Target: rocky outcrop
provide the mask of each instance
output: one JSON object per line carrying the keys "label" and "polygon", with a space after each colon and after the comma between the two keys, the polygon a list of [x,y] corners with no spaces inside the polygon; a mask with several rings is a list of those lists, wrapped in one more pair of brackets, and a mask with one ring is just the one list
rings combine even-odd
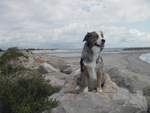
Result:
{"label": "rocky outcrop", "polygon": [[59,72],[59,70],[55,68],[51,65],[45,62],[45,63],[40,64],[38,68],[39,71],[43,74],[49,73],[52,72]]}
{"label": "rocky outcrop", "polygon": [[67,93],[69,94],[56,94],[51,97],[56,98],[60,101],[60,106],[54,109],[53,109],[52,113],[146,113],[147,107],[146,101],[144,97],[142,95],[138,94],[134,95],[130,94],[127,90],[123,89],[119,89],[119,90],[113,97],[113,98],[108,97],[107,93],[98,94],[96,93],[91,92],[87,93],[75,94]]}
{"label": "rocky outcrop", "polygon": [[49,60],[48,58],[47,63],[51,64],[52,66],[59,70],[60,70],[60,72],[67,74],[71,74],[73,70],[72,69],[71,65],[69,64],[67,64],[69,63],[65,61],[58,57],[49,57]]}
{"label": "rocky outcrop", "polygon": [[131,93],[127,90],[123,88],[119,88],[110,78],[108,74],[105,74],[106,81],[104,86],[103,88],[103,92],[99,94],[99,93],[92,92],[84,93],[80,92],[78,95],[76,92],[76,85],[77,76],[79,76],[79,70],[78,70],[72,74],[75,74],[74,76],[72,75],[70,76],[72,77],[68,78],[64,86],[60,92],[50,97],[51,98],[55,98],[55,99],[60,101],[60,105],[57,108],[53,109],[52,113],[146,113],[147,109],[147,102],[145,98],[142,93],[143,92],[138,92],[133,94]]}
{"label": "rocky outcrop", "polygon": [[52,113],[146,113],[147,111],[147,102],[141,91],[136,90],[138,84],[136,81],[136,77],[134,77],[126,76],[126,73],[121,73],[123,72],[117,69],[110,69],[106,71],[109,73],[105,73],[105,82],[102,93],[90,92],[86,93],[80,92],[79,93],[77,83],[78,77],[80,76],[80,72],[79,65],[77,70],[73,71],[71,64],[67,63],[67,62],[60,58],[56,58],[52,57],[45,58],[43,57],[44,61],[40,62],[40,64],[35,62],[35,58],[33,58],[33,62],[31,63],[34,68],[36,67],[45,77],[45,79],[49,81],[49,83],[53,86],[61,87],[61,88],[60,92],[55,94],[48,98],[52,99],[51,98],[58,100],[60,104],[59,105],[58,107],[52,110]]}
{"label": "rocky outcrop", "polygon": [[128,70],[122,69],[122,70],[116,67],[111,67],[113,68],[110,68],[106,70],[110,76],[113,82],[114,82],[120,87],[122,87],[128,89],[131,93],[135,93],[136,91],[140,90],[142,91],[145,86],[150,85],[149,78],[145,76],[141,76],[141,75],[137,73],[129,72]]}

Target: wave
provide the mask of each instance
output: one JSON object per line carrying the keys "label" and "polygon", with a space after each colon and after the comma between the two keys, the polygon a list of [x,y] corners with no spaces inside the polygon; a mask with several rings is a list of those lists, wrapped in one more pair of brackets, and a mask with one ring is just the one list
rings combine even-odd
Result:
{"label": "wave", "polygon": [[140,57],[140,59],[150,64],[150,53],[145,53],[147,54],[142,54]]}

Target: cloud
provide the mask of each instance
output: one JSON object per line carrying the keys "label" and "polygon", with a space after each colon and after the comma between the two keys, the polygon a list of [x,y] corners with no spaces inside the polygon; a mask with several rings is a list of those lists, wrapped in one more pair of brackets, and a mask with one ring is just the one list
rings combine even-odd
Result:
{"label": "cloud", "polygon": [[[119,0],[74,0],[76,1],[70,0],[33,0],[1,0],[0,7],[0,14],[1,12],[0,19],[0,47],[18,46],[23,47],[76,47],[78,48],[82,46],[82,39],[87,31],[95,31],[104,30],[107,40],[107,47],[133,46],[137,46],[140,42],[142,46],[146,46],[149,41],[150,43],[150,34],[145,31],[142,31],[138,28],[129,28],[128,25],[146,21],[150,19],[150,4],[149,0],[125,0],[127,1]],[[127,23],[121,26],[117,26],[117,23]]]}
{"label": "cloud", "polygon": [[90,31],[94,29],[95,31],[99,31],[100,30],[98,29],[103,29],[105,38],[106,40],[106,47],[138,47],[149,46],[150,40],[150,34],[145,32],[142,32],[138,30],[134,29],[130,29],[123,27],[106,26],[102,26],[99,28],[99,26],[89,27],[87,30],[87,25],[83,25],[73,24],[74,25],[70,25],[70,27],[65,27],[57,29],[50,30],[49,32],[16,32],[0,32],[0,37],[4,37],[2,38],[0,38],[0,45],[4,45],[1,47],[5,48],[13,46],[16,46],[26,48],[30,47],[39,48],[80,48],[82,47],[84,43],[82,41],[86,33],[86,31]]}

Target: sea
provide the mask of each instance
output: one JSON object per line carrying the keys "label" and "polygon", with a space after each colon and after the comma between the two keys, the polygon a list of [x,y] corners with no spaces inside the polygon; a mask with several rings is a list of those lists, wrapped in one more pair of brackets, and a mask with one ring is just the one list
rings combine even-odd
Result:
{"label": "sea", "polygon": [[[81,55],[82,49],[58,49],[54,50],[34,50],[31,52],[36,53],[44,53],[56,56],[65,57],[80,57]],[[105,50],[102,52],[106,53],[120,53],[122,50],[118,48],[119,49],[112,49],[114,48],[110,49],[111,48],[107,49],[103,49]]]}
{"label": "sea", "polygon": [[145,53],[147,54],[142,54],[140,57],[140,59],[150,64],[150,53]]}

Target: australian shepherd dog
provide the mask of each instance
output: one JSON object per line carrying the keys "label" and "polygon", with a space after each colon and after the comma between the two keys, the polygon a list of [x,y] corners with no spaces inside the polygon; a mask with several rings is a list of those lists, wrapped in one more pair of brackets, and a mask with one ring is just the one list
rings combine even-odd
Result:
{"label": "australian shepherd dog", "polygon": [[88,32],[84,38],[83,40],[85,43],[82,51],[80,63],[81,70],[80,83],[81,88],[83,92],[93,91],[94,90],[98,92],[102,92],[102,86],[104,83],[103,76],[104,78],[103,65],[103,61],[101,55],[103,49],[105,44],[105,41],[104,36],[102,31],[98,32]]}

